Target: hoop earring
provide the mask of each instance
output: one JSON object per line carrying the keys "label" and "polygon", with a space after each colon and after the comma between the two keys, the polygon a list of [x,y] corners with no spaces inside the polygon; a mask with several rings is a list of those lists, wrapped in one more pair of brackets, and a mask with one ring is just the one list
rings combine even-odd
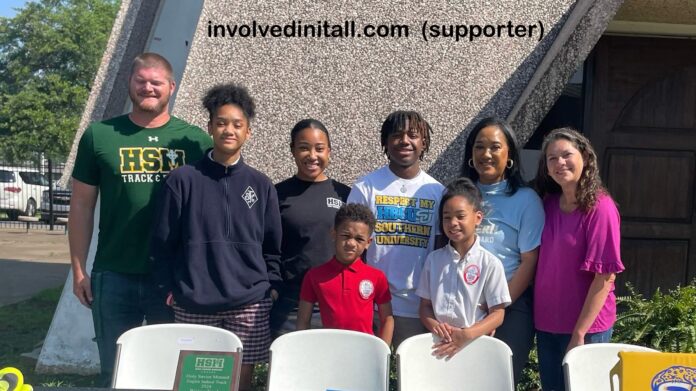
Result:
{"label": "hoop earring", "polygon": [[512,159],[508,159],[506,166],[509,170],[510,169],[514,166],[514,161]]}
{"label": "hoop earring", "polygon": [[468,166],[472,168],[474,167],[473,163],[473,159],[469,159],[468,162]]}

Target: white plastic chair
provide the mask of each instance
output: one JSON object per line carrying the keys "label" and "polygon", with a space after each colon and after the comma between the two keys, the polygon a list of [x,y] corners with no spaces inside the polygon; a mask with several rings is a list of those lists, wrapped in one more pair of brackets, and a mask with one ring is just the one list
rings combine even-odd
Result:
{"label": "white plastic chair", "polygon": [[402,342],[396,351],[399,391],[412,391],[481,390],[512,391],[514,387],[511,349],[503,342],[497,339],[486,336],[479,337],[467,345],[449,360],[439,359],[432,355],[432,346],[438,339],[433,334],[427,333],[409,338]]}
{"label": "white plastic chair", "polygon": [[130,330],[121,335],[117,342],[118,347],[112,383],[112,388],[119,389],[173,389],[180,351],[185,350],[219,352],[239,352],[241,361],[242,344],[240,339],[232,332],[216,327],[192,324],[158,324],[139,327]]}
{"label": "white plastic chair", "polygon": [[288,333],[277,338],[270,347],[271,357],[267,391],[282,391],[293,390],[314,391],[339,390],[352,391],[362,390],[379,391],[388,389],[389,361],[390,347],[380,339],[368,334],[352,331],[333,329],[313,329]]}
{"label": "white plastic chair", "polygon": [[602,391],[619,390],[619,385],[618,376],[611,376],[610,372],[616,365],[619,361],[618,352],[623,351],[657,352],[653,349],[635,345],[615,343],[596,343],[583,345],[574,348],[567,353],[563,360],[563,367],[566,387],[566,391]]}

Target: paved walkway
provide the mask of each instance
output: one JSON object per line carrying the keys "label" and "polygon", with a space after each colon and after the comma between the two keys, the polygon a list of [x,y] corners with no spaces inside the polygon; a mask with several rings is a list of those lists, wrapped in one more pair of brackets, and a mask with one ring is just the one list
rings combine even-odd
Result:
{"label": "paved walkway", "polygon": [[28,234],[22,229],[0,229],[0,270],[2,271],[3,289],[0,289],[0,306],[18,302],[29,298],[43,290],[60,286],[65,282],[69,269],[69,256],[68,239],[62,230],[56,232],[37,230],[30,230]]}

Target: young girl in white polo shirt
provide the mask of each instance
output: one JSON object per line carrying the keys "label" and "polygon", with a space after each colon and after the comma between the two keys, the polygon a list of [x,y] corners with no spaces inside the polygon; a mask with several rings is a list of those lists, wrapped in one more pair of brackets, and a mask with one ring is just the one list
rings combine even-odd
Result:
{"label": "young girl in white polo shirt", "polygon": [[420,319],[428,330],[440,337],[440,341],[433,346],[434,354],[439,357],[452,357],[468,342],[483,335],[490,335],[503,321],[505,307],[511,303],[503,266],[500,260],[481,246],[475,232],[483,217],[481,193],[469,178],[458,178],[448,185],[440,203],[439,212],[441,230],[450,240],[446,246],[431,253],[427,257],[416,293],[421,298],[419,311]]}

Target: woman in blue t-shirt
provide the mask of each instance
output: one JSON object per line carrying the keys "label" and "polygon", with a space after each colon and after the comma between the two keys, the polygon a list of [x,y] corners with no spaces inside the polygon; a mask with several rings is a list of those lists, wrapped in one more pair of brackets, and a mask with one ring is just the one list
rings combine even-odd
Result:
{"label": "woman in blue t-shirt", "polygon": [[534,333],[532,307],[533,303],[531,284],[534,278],[544,220],[544,213],[541,200],[531,188],[527,187],[521,176],[519,151],[514,133],[509,124],[500,119],[491,117],[481,120],[473,129],[467,138],[462,174],[476,182],[484,198],[484,219],[477,230],[482,245],[502,261],[508,283],[512,304],[506,308],[504,323],[495,331],[495,336],[509,345],[513,353],[513,366],[515,382],[519,381],[533,343]]}
{"label": "woman in blue t-shirt", "polygon": [[[278,195],[283,234],[281,248],[281,274],[285,283],[278,301],[274,305],[271,314],[271,329],[274,337],[295,330],[299,292],[304,275],[312,267],[322,264],[331,259],[334,253],[330,232],[333,227],[336,212],[346,200],[351,188],[326,176],[325,171],[329,163],[331,145],[328,130],[321,122],[313,119],[305,119],[298,122],[290,132],[290,148],[298,170],[295,175],[275,185]],[[313,327],[320,326],[318,314],[313,319]]]}

